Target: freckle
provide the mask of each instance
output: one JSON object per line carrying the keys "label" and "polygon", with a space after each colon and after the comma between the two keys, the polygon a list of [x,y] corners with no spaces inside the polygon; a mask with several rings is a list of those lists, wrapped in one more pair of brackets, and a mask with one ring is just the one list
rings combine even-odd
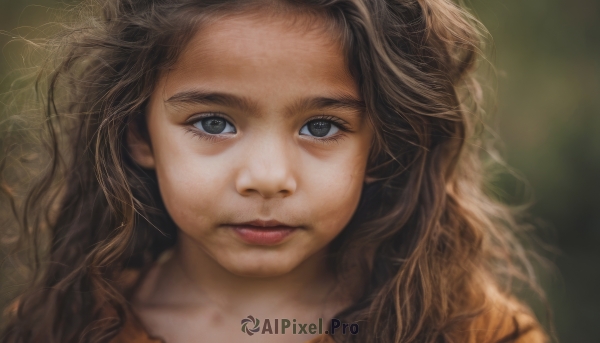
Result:
{"label": "freckle", "polygon": [[211,315],[210,322],[211,324],[216,326],[221,324],[223,321],[223,316],[220,314],[215,312]]}

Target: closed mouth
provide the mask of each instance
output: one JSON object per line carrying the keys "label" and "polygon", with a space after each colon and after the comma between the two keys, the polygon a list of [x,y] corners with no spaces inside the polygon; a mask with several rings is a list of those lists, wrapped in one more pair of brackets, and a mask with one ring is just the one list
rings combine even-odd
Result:
{"label": "closed mouth", "polygon": [[274,245],[282,242],[285,238],[301,227],[296,227],[284,224],[275,220],[256,220],[247,222],[231,224],[227,224],[226,226],[232,229],[245,243],[253,245]]}
{"label": "closed mouth", "polygon": [[293,226],[282,223],[276,220],[270,219],[272,220],[256,220],[245,222],[232,224],[228,224],[228,225],[233,226],[249,226],[263,228],[267,228],[286,227],[291,228],[295,226]]}

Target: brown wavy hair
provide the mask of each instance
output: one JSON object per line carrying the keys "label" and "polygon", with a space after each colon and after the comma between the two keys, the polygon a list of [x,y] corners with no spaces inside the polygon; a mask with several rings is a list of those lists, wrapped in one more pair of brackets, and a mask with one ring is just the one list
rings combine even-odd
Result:
{"label": "brown wavy hair", "polygon": [[[155,174],[136,165],[126,149],[127,127],[134,122],[144,136],[144,109],[161,71],[169,68],[200,24],[228,13],[267,9],[312,15],[324,19],[341,38],[351,72],[358,82],[375,135],[367,172],[376,181],[365,186],[359,206],[351,222],[331,244],[330,263],[339,279],[366,280],[354,292],[354,303],[335,317],[361,323],[361,335],[335,338],[339,340],[384,343],[482,342],[477,329],[492,330],[490,321],[484,321],[491,308],[509,307],[512,280],[532,280],[531,266],[516,236],[522,230],[514,210],[487,192],[487,175],[499,164],[482,121],[482,92],[475,75],[484,29],[465,9],[449,0],[307,0],[255,1],[233,0],[107,0],[86,2],[72,11],[82,14],[79,21],[38,46],[48,56],[37,75],[36,88],[44,123],[38,130],[27,130],[26,112],[20,111],[6,120],[13,129],[4,131],[2,168],[3,233],[19,236],[10,259],[31,267],[30,281],[6,313],[1,343],[50,342],[107,342],[119,333],[132,311],[129,303],[133,290],[121,281],[126,270],[147,271],[161,253],[173,245],[178,233],[161,200]],[[529,330],[517,324],[507,335],[499,330],[485,342],[514,342]],[[10,142],[24,142],[23,132],[40,132],[43,139],[17,147]],[[18,170],[35,165],[36,177]],[[33,152],[38,157],[31,162],[24,157]],[[481,151],[492,154],[484,158]]]}

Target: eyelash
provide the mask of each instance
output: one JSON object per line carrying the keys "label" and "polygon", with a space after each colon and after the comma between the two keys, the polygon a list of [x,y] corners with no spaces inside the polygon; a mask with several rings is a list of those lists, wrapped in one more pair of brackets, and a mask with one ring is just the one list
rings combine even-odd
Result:
{"label": "eyelash", "polygon": [[203,115],[197,116],[187,121],[186,131],[189,132],[196,137],[201,139],[206,140],[211,143],[217,142],[222,135],[217,134],[213,135],[211,134],[207,134],[196,128],[194,128],[194,125],[204,119],[214,117],[222,118],[228,122],[231,122],[227,118],[219,113],[214,112],[208,113]]}
{"label": "eyelash", "polygon": [[328,121],[332,123],[338,127],[339,132],[329,137],[320,138],[312,137],[311,138],[319,142],[324,144],[335,143],[337,142],[345,136],[344,132],[351,132],[346,122],[337,117],[326,115],[321,115],[311,118],[302,125],[302,127],[313,121],[323,120]]}
{"label": "eyelash", "polygon": [[[309,119],[302,126],[302,127],[311,122],[320,120],[329,121],[338,127],[339,131],[338,133],[329,137],[321,138],[311,137],[316,141],[326,144],[336,142],[343,138],[345,132],[351,132],[346,122],[336,117],[327,115],[320,115]],[[217,117],[221,118],[230,122],[226,117],[218,113],[208,113],[208,114],[195,117],[187,122],[186,131],[201,139],[207,140],[212,143],[218,141],[221,135],[217,134],[206,134],[196,128],[193,128],[193,125],[206,118]]]}

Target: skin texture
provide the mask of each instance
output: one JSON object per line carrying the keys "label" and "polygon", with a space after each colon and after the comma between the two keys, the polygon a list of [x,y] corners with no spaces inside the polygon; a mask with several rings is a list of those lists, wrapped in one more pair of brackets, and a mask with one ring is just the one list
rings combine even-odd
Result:
{"label": "skin texture", "polygon": [[[222,18],[197,32],[174,66],[162,76],[150,100],[146,116],[151,142],[145,142],[130,135],[130,152],[138,164],[156,170],[161,194],[167,209],[179,229],[178,242],[170,259],[152,271],[142,285],[136,300],[138,313],[150,332],[164,338],[170,343],[187,342],[201,334],[206,341],[306,341],[313,335],[263,335],[249,337],[239,331],[240,320],[250,314],[260,318],[295,318],[302,322],[316,322],[320,316],[326,320],[345,305],[343,297],[329,293],[335,285],[324,264],[327,247],[351,219],[360,199],[372,137],[372,129],[360,106],[361,99],[357,85],[349,73],[341,47],[316,21],[256,14]],[[250,244],[239,237],[230,225],[254,220],[276,220],[297,229],[279,243],[270,245]],[[323,138],[311,136],[304,125],[325,115],[340,130]],[[203,132],[199,117],[216,115],[225,118],[229,124],[224,133],[213,135]],[[306,106],[320,98],[336,99],[346,105],[338,106]],[[222,99],[216,103],[205,99]]]}

